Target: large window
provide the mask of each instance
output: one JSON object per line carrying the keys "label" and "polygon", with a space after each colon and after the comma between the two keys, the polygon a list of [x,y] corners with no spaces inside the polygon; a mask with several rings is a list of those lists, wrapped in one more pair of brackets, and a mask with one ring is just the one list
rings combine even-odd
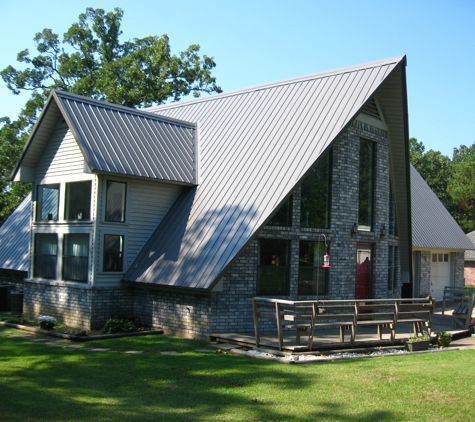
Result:
{"label": "large window", "polygon": [[48,234],[39,233],[35,234],[34,253],[34,261],[33,276],[39,278],[43,278],[56,279],[57,254],[58,250],[58,242],[56,234]]}
{"label": "large window", "polygon": [[105,220],[112,222],[124,222],[125,220],[126,187],[126,183],[113,181],[107,181],[106,194],[106,201]]}
{"label": "large window", "polygon": [[82,182],[66,183],[65,219],[66,220],[90,220],[91,194],[91,181],[84,181]]}
{"label": "large window", "polygon": [[104,240],[103,271],[123,271],[123,258],[124,236],[120,235],[104,235]]}
{"label": "large window", "polygon": [[285,240],[267,239],[259,239],[259,259],[258,272],[257,295],[288,295],[288,273],[289,257],[290,241]]}
{"label": "large window", "polygon": [[37,206],[36,221],[58,221],[59,197],[60,187],[58,183],[53,185],[42,185],[38,186],[37,195]]}
{"label": "large window", "polygon": [[267,226],[272,226],[291,227],[292,223],[292,211],[293,197],[291,196],[279,209],[276,213],[267,224]]}
{"label": "large window", "polygon": [[398,272],[399,256],[399,252],[398,247],[394,246],[389,246],[388,249],[388,290],[392,290],[397,288]]}
{"label": "large window", "polygon": [[64,234],[63,253],[63,259],[62,272],[64,280],[87,282],[88,278],[88,265],[89,243],[89,234]]}
{"label": "large window", "polygon": [[360,229],[371,231],[373,224],[373,206],[374,184],[375,152],[375,143],[362,139],[360,140],[360,155],[359,178],[359,219],[358,224]]}
{"label": "large window", "polygon": [[328,292],[328,269],[322,268],[324,261],[324,256],[326,253],[324,242],[300,241],[299,256],[299,274],[298,295],[326,295]]}
{"label": "large window", "polygon": [[303,181],[301,185],[301,206],[300,223],[301,227],[318,228],[328,228],[329,224],[331,191],[330,187],[331,183],[331,151],[323,156],[317,165],[313,168],[311,172]]}

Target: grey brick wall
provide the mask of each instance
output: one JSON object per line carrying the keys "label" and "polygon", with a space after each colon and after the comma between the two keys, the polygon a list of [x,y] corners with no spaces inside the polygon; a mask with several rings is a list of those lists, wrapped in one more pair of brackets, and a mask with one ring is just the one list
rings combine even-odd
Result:
{"label": "grey brick wall", "polygon": [[117,287],[93,288],[80,284],[74,285],[55,282],[47,284],[43,283],[24,281],[23,314],[35,318],[42,314],[52,316],[69,326],[88,330],[102,328],[109,318],[127,317],[133,315],[133,293],[132,289]]}

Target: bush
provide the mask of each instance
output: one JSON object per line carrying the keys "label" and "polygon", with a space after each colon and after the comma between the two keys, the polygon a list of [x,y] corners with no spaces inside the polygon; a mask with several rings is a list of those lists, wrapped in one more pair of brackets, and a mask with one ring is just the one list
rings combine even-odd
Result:
{"label": "bush", "polygon": [[103,334],[111,334],[122,333],[133,332],[137,331],[137,328],[133,322],[129,320],[115,319],[108,319],[106,323],[102,330]]}
{"label": "bush", "polygon": [[40,327],[41,328],[47,330],[53,330],[57,323],[57,321],[54,317],[48,316],[41,316],[41,314],[38,318],[38,323]]}

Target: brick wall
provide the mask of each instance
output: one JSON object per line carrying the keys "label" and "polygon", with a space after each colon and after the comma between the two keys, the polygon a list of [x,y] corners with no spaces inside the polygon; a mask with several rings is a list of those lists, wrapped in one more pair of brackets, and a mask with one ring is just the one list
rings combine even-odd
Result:
{"label": "brick wall", "polygon": [[133,290],[119,287],[90,288],[86,285],[79,284],[75,285],[71,283],[66,284],[58,282],[44,283],[26,280],[24,285],[23,314],[35,318],[42,314],[52,316],[69,326],[88,330],[102,328],[108,318],[127,317],[133,314]]}
{"label": "brick wall", "polygon": [[465,284],[475,286],[475,261],[465,261],[464,266],[464,270]]}

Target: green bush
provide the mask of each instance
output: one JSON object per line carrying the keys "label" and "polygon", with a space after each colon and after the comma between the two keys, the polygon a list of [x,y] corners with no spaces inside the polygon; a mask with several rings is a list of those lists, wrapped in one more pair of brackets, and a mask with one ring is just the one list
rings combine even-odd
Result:
{"label": "green bush", "polygon": [[129,320],[115,319],[108,319],[106,323],[102,330],[103,334],[111,334],[122,333],[133,332],[137,331],[137,328],[133,322]]}

